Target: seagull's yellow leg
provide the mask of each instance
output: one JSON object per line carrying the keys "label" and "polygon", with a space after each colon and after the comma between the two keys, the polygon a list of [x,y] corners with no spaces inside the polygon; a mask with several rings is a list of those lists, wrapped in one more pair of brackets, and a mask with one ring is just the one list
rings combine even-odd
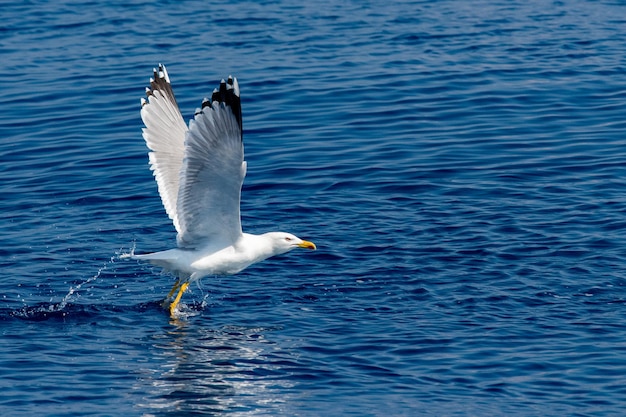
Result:
{"label": "seagull's yellow leg", "polygon": [[180,286],[180,279],[178,279],[165,298],[166,300],[172,297],[176,290],[178,290]]}
{"label": "seagull's yellow leg", "polygon": [[178,305],[183,294],[186,290],[190,283],[186,282],[184,283],[179,285],[179,291],[176,297],[172,303],[171,303],[169,308],[170,310],[170,316],[174,317],[174,313]]}
{"label": "seagull's yellow leg", "polygon": [[167,295],[164,299],[162,303],[162,307],[165,308],[166,308],[168,304],[168,300],[170,300],[175,292],[176,291],[179,289],[181,280],[179,279],[177,279],[174,285],[171,289]]}

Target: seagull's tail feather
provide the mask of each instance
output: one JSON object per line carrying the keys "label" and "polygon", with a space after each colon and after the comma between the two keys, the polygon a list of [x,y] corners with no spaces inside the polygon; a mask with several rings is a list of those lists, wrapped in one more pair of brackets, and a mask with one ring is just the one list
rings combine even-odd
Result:
{"label": "seagull's tail feather", "polygon": [[178,275],[181,271],[177,268],[177,264],[179,260],[178,250],[174,249],[145,254],[138,255],[134,254],[128,254],[126,258],[142,261],[147,261],[151,264],[163,268],[165,272],[172,273]]}

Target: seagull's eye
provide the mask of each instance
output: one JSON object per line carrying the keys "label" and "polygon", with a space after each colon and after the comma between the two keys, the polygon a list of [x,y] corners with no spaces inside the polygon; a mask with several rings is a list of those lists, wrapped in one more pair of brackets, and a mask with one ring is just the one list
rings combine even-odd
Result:
{"label": "seagull's eye", "polygon": [[285,240],[289,242],[292,241],[292,238],[288,237],[285,237]]}

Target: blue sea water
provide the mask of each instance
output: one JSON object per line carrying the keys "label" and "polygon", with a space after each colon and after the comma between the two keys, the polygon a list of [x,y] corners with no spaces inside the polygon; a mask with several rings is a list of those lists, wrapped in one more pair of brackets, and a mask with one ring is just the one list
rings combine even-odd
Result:
{"label": "blue sea water", "polygon": [[[616,1],[346,1],[41,1],[2,2],[0,30],[0,409],[2,416],[349,416],[626,416],[626,4]],[[241,88],[248,173],[243,189],[242,218],[245,231],[287,230],[317,243],[318,252],[294,252],[254,266],[236,276],[207,278],[185,295],[182,319],[173,321],[159,305],[173,279],[146,265],[119,259],[121,252],[162,250],[175,246],[175,231],[164,212],[147,161],[138,108],[152,70],[160,61],[166,64],[186,120],[224,76],[237,75]]]}

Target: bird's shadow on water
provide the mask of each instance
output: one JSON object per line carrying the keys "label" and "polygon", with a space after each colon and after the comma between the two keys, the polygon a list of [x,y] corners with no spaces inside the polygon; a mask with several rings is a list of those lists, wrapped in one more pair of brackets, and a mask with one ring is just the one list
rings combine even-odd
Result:
{"label": "bird's shadow on water", "polygon": [[16,319],[33,322],[52,321],[72,321],[80,323],[91,320],[108,319],[112,317],[128,314],[130,312],[143,313],[150,312],[151,310],[159,312],[167,317],[162,307],[160,301],[152,301],[138,304],[131,306],[117,306],[109,304],[87,304],[71,303],[65,301],[57,303],[40,303],[30,306],[25,306],[18,308],[10,308],[0,309],[0,320]]}
{"label": "bird's shadow on water", "polygon": [[170,316],[169,309],[163,307],[163,299],[152,300],[131,305],[116,305],[108,302],[87,304],[75,302],[71,302],[66,297],[60,302],[43,302],[32,305],[27,305],[17,308],[0,308],[0,320],[9,320],[14,319],[33,322],[54,321],[59,321],[80,323],[92,320],[104,322],[117,318],[122,319],[126,317],[133,321],[142,320],[138,317],[149,317],[148,323],[153,323],[161,315],[163,324],[168,324],[174,328],[184,328],[189,325],[188,321],[194,317],[200,315],[209,310],[209,306],[205,299],[193,302],[180,304],[180,312],[174,317]]}

